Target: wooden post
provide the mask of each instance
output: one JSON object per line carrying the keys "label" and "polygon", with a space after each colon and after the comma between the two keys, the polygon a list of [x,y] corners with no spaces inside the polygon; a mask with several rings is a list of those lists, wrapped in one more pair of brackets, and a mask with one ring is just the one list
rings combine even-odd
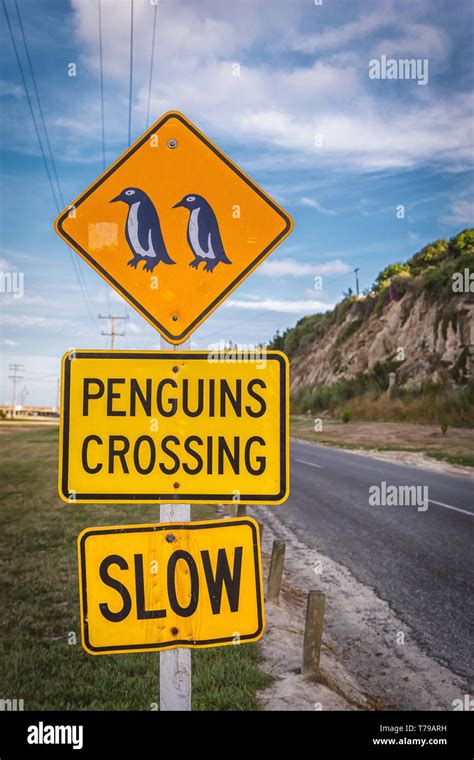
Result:
{"label": "wooden post", "polygon": [[[160,651],[160,711],[191,711],[192,684],[191,677],[191,649],[183,648]],[[190,522],[190,504],[161,504],[160,509],[160,522]],[[179,347],[168,343],[161,338],[159,347],[163,350],[175,350]],[[189,350],[189,339],[178,348],[180,349]]]}
{"label": "wooden post", "polygon": [[320,678],[320,655],[322,642],[325,604],[325,597],[324,593],[317,591],[310,591],[308,595],[303,652],[302,674],[315,676],[316,678]]}
{"label": "wooden post", "polygon": [[284,542],[276,540],[273,544],[272,554],[267,589],[267,601],[278,603],[283,573],[285,550],[286,546]]}
{"label": "wooden post", "polygon": [[245,517],[246,515],[246,505],[244,504],[239,504],[237,510],[237,517]]}

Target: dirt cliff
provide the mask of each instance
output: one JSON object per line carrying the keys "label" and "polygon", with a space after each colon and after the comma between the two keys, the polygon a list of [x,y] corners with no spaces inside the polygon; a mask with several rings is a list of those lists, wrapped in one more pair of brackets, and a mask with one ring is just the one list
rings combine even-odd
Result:
{"label": "dirt cliff", "polygon": [[313,401],[308,407],[325,408],[325,392],[330,407],[329,391],[339,390],[344,398],[369,393],[376,394],[393,388],[405,392],[417,392],[426,387],[458,388],[471,384],[474,379],[474,229],[467,229],[450,239],[429,244],[406,261],[390,265],[380,272],[373,286],[359,297],[349,292],[332,311],[305,317],[282,335],[277,334],[270,345],[286,352],[291,360],[291,388],[294,394],[313,393]]}
{"label": "dirt cliff", "polygon": [[353,301],[340,322],[335,322],[322,337],[317,336],[292,356],[291,389],[303,385],[330,384],[373,370],[376,365],[390,364],[390,370],[395,371],[395,384],[408,389],[421,387],[429,381],[434,382],[464,383],[474,376],[474,294],[453,295],[441,303],[430,299],[426,293],[407,290],[399,300],[391,300],[376,314],[370,298],[365,296]]}

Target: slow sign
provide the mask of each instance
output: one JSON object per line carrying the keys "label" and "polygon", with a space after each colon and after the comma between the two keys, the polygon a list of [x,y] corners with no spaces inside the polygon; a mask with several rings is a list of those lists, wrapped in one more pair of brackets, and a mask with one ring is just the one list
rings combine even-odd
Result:
{"label": "slow sign", "polygon": [[102,527],[87,529],[78,538],[79,575],[83,646],[89,654],[108,654],[182,647],[196,648],[246,643],[258,640],[262,635],[265,627],[258,525],[251,517],[224,521]]}
{"label": "slow sign", "polygon": [[288,360],[279,352],[144,352],[70,351],[63,359],[61,434],[59,477],[59,494],[67,503],[100,502],[263,503],[282,503],[288,496]]}

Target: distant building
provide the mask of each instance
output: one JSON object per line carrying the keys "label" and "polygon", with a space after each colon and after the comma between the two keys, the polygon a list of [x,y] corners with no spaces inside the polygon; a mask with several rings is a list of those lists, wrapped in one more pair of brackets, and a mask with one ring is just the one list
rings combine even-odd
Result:
{"label": "distant building", "polygon": [[26,406],[18,405],[14,407],[10,406],[0,406],[0,419],[6,419],[49,418],[59,420],[59,411],[56,407],[36,406]]}

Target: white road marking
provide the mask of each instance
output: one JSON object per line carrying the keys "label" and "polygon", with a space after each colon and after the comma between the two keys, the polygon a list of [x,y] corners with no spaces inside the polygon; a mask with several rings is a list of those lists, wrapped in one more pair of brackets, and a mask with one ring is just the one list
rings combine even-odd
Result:
{"label": "white road marking", "polygon": [[[474,517],[474,513],[467,510],[463,509],[457,507],[433,500],[434,499],[428,499],[429,502],[443,507],[455,511]],[[296,458],[297,462],[321,469],[324,469],[324,467],[318,464],[304,460]]]}
{"label": "white road marking", "polygon": [[300,463],[304,464],[318,468],[323,469],[324,467],[318,464],[304,460],[295,458],[297,459],[295,460]]}
{"label": "white road marking", "polygon": [[430,499],[428,499],[429,502],[443,507],[449,509],[465,514],[469,515],[474,517],[474,513],[454,506],[443,503]]}

